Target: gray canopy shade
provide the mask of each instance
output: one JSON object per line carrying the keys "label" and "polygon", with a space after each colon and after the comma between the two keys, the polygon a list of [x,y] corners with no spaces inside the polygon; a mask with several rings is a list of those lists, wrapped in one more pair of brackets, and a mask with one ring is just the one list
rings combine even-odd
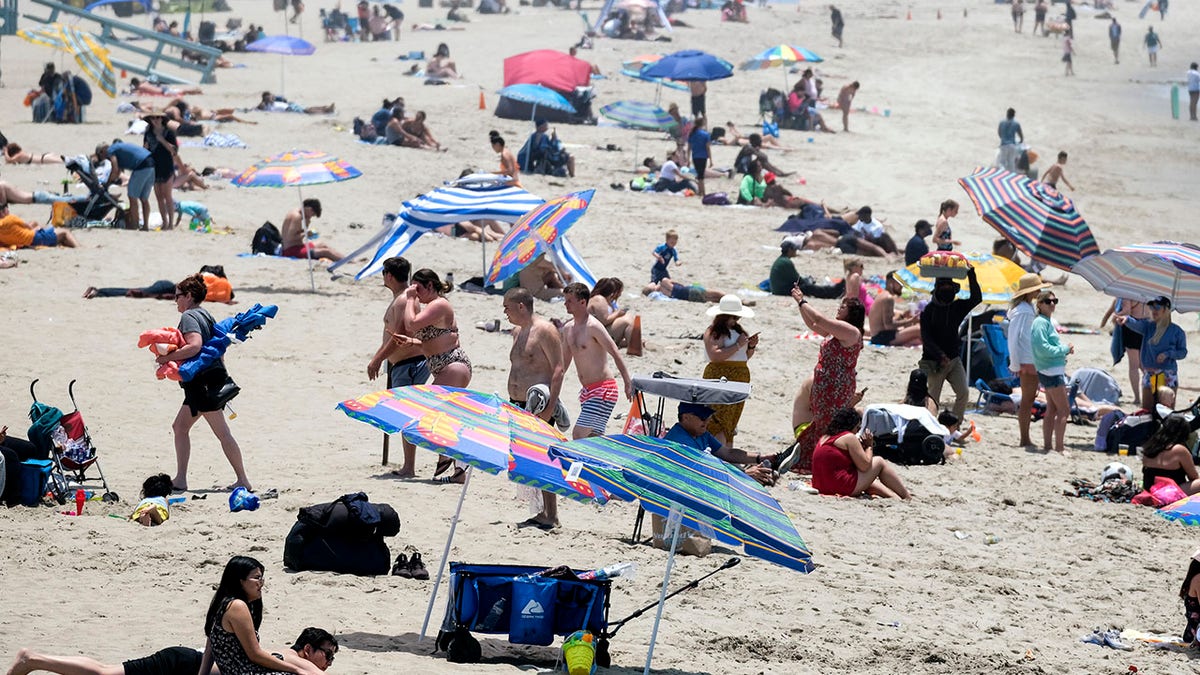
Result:
{"label": "gray canopy shade", "polygon": [[749,398],[752,386],[748,383],[690,378],[679,378],[659,371],[650,376],[636,375],[632,377],[632,384],[635,392],[660,396],[669,399],[711,405],[727,405],[742,402]]}

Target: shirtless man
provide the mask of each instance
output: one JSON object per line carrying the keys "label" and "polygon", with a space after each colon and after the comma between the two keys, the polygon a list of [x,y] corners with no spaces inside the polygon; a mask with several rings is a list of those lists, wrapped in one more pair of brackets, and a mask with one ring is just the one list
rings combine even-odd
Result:
{"label": "shirtless man", "polygon": [[[556,328],[548,321],[534,314],[534,297],[528,290],[517,287],[506,292],[503,302],[504,314],[515,327],[510,355],[511,369],[508,380],[508,395],[511,403],[536,415],[549,423],[556,422],[563,379],[565,371],[562,342]],[[543,510],[519,525],[547,530],[559,527],[556,494],[542,490]],[[540,411],[530,405],[530,390],[538,385],[549,388]]]}
{"label": "shirtless man", "polygon": [[[385,287],[392,292],[392,299],[384,316],[384,329],[381,345],[366,367],[369,380],[376,380],[384,361],[388,361],[387,385],[389,389],[399,387],[425,384],[430,376],[428,364],[420,346],[408,343],[398,344],[392,337],[397,334],[406,335],[413,333],[403,319],[408,300],[404,292],[408,289],[411,265],[404,257],[393,257],[384,261],[382,275]],[[401,478],[413,478],[416,448],[405,439],[403,445],[403,463],[401,468],[392,472],[394,476]]]}
{"label": "shirtless man", "polygon": [[566,309],[572,317],[562,328],[564,347],[564,371],[574,360],[582,389],[579,396],[581,408],[572,433],[574,439],[604,435],[609,419],[618,399],[618,389],[608,364],[608,355],[611,355],[623,380],[626,399],[632,399],[632,387],[630,375],[615,343],[601,322],[588,313],[589,290],[584,284],[576,282],[568,285],[564,290]]}
{"label": "shirtless man", "polygon": [[[88,657],[76,656],[52,656],[36,653],[26,648],[19,651],[7,675],[26,675],[33,672],[43,671],[65,675],[196,675],[202,665],[202,652],[186,647],[169,647],[147,657],[126,661],[119,665],[106,665]],[[292,647],[271,653],[277,658],[297,668],[302,675],[319,675],[330,667],[338,650],[338,643],[335,637],[323,629],[310,627],[304,629]],[[213,665],[210,675],[218,674],[218,669]]]}
{"label": "shirtless man", "polygon": [[1042,176],[1041,180],[1058,190],[1058,182],[1061,180],[1070,190],[1075,190],[1074,186],[1065,178],[1064,170],[1068,157],[1068,152],[1058,152],[1057,162],[1051,165]]}
{"label": "shirtless man", "polygon": [[849,132],[848,121],[854,98],[860,88],[860,83],[855,81],[841,88],[838,95],[838,105],[842,112],[843,132]]}
{"label": "shirtless man", "polygon": [[313,218],[320,218],[322,211],[320,201],[314,198],[304,199],[301,209],[293,209],[285,216],[281,232],[283,257],[299,258],[326,259],[334,262],[346,257],[323,243],[304,242]]}
{"label": "shirtless man", "polygon": [[868,316],[872,344],[880,346],[907,346],[920,344],[919,314],[915,316],[895,309],[896,299],[903,292],[903,287],[895,276],[895,271],[891,271],[886,276],[884,289],[877,294]]}

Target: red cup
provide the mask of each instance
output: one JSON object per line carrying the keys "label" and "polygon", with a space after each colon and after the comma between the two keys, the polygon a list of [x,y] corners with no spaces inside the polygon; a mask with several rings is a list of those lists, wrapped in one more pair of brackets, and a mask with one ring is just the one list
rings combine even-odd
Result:
{"label": "red cup", "polygon": [[84,502],[86,501],[86,495],[84,489],[78,489],[75,494],[76,511],[76,515],[80,515],[82,514]]}

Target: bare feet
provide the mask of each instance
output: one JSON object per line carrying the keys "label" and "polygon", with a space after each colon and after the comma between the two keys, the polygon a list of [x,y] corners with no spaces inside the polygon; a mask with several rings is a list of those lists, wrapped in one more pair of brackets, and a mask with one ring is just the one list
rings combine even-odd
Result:
{"label": "bare feet", "polygon": [[236,481],[229,485],[224,489],[231,491],[235,490],[240,487],[245,488],[249,493],[254,491],[251,485],[248,482]]}
{"label": "bare feet", "polygon": [[22,648],[18,652],[14,661],[6,675],[25,675],[33,670],[29,663],[31,653],[28,649]]}
{"label": "bare feet", "polygon": [[401,467],[401,468],[390,472],[389,476],[398,479],[406,479],[415,477],[415,472],[410,466],[409,468]]}
{"label": "bare feet", "polygon": [[85,299],[91,299],[97,296],[98,290],[95,286],[89,286],[85,291],[82,296]]}

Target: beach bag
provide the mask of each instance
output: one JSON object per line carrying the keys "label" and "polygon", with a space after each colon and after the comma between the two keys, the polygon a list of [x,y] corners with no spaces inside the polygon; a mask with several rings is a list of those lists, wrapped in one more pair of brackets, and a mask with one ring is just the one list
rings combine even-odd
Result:
{"label": "beach bag", "polygon": [[331,503],[318,504],[300,509],[297,515],[297,522],[286,537],[283,559],[286,568],[297,571],[326,571],[363,576],[388,574],[391,567],[391,555],[383,538],[398,534],[400,527],[399,515],[389,504],[372,504],[364,492],[344,495]]}
{"label": "beach bag", "polygon": [[723,192],[714,193],[705,195],[702,200],[702,204],[707,205],[718,205],[720,206],[729,205],[730,203],[727,193]]}
{"label": "beach bag", "polygon": [[543,577],[515,577],[512,582],[512,606],[514,610],[509,617],[509,642],[516,644],[549,646],[554,640],[554,615],[557,597],[557,581]]}
{"label": "beach bag", "polygon": [[253,236],[251,249],[254,254],[262,253],[268,255],[280,255],[282,248],[282,237],[278,229],[272,223],[268,221],[258,228]]}

